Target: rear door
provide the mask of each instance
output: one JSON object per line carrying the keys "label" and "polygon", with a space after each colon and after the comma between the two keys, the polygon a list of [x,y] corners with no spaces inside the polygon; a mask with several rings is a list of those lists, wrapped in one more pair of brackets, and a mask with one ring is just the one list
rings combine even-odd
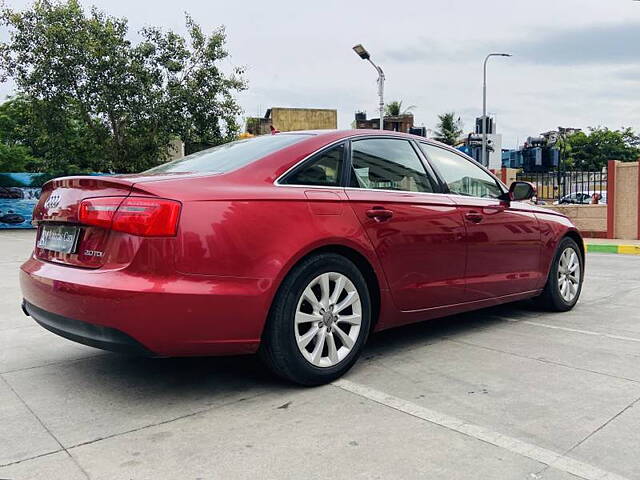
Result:
{"label": "rear door", "polygon": [[352,141],[346,193],[350,204],[367,233],[377,253],[390,286],[393,299],[399,310],[414,311],[463,302],[464,294],[465,247],[464,240],[465,230],[461,216],[454,201],[440,193],[440,186],[430,170],[426,168],[416,146],[407,139],[372,137]]}
{"label": "rear door", "polygon": [[466,275],[466,301],[475,301],[534,290],[539,283],[541,274],[540,269],[541,235],[537,218],[524,203],[514,202],[508,203],[499,199],[503,191],[497,180],[473,161],[447,149],[421,142],[420,146],[426,154],[430,162],[447,185],[450,198],[458,205],[466,227],[467,260]]}

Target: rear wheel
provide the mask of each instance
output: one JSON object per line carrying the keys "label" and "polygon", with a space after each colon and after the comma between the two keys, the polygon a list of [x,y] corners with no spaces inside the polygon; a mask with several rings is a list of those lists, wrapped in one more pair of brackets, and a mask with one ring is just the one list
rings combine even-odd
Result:
{"label": "rear wheel", "polygon": [[548,310],[561,312],[571,310],[578,301],[581,291],[583,281],[584,265],[580,249],[575,241],[569,237],[565,237],[560,243],[557,250],[550,270],[548,279],[542,294],[536,298],[536,303],[543,308]]}
{"label": "rear wheel", "polygon": [[283,282],[276,297],[265,330],[260,352],[263,359],[277,375],[303,385],[317,385],[327,383],[341,376],[354,364],[360,354],[369,332],[371,311],[370,297],[366,282],[358,268],[348,258],[335,254],[319,254],[306,259],[294,268]]}

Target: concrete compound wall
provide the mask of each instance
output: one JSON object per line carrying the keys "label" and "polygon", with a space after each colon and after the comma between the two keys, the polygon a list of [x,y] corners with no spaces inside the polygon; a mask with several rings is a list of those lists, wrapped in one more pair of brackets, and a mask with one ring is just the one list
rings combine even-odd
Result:
{"label": "concrete compound wall", "polygon": [[563,214],[572,219],[572,220],[585,237],[605,237],[607,230],[607,205],[543,205],[543,207]]}
{"label": "concrete compound wall", "polygon": [[631,239],[640,239],[640,162],[626,162],[610,161],[608,166],[609,174],[608,201],[608,238]]}
{"label": "concrete compound wall", "polygon": [[[631,240],[640,239],[640,162],[630,162],[608,161],[608,168],[607,205],[546,205],[545,207],[561,212],[571,218],[585,236]],[[508,186],[516,179],[517,170],[504,168],[495,172],[498,177]]]}

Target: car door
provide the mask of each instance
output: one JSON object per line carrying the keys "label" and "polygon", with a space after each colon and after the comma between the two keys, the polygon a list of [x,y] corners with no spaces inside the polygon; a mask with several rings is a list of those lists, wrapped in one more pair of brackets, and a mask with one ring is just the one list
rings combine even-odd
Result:
{"label": "car door", "polygon": [[520,293],[533,290],[539,285],[541,275],[540,266],[541,236],[538,220],[527,204],[516,202],[509,203],[498,198],[505,192],[496,179],[472,160],[445,148],[421,142],[420,145],[433,167],[447,186],[450,198],[456,202],[464,219],[466,229],[467,261],[465,276],[466,282],[465,301],[474,301]]}
{"label": "car door", "polygon": [[576,203],[583,204],[590,204],[591,200],[591,194],[587,193],[579,193],[578,196],[578,202]]}
{"label": "car door", "polygon": [[560,203],[563,204],[574,204],[578,203],[578,195],[577,193],[573,193],[564,197],[563,197]]}
{"label": "car door", "polygon": [[463,302],[464,296],[465,245],[464,240],[465,230],[461,215],[454,201],[440,191],[441,186],[430,169],[426,168],[416,145],[407,140],[397,138],[371,137],[351,141],[348,185],[346,191],[350,204],[370,239],[380,260],[390,288],[393,301],[401,311],[414,311]]}

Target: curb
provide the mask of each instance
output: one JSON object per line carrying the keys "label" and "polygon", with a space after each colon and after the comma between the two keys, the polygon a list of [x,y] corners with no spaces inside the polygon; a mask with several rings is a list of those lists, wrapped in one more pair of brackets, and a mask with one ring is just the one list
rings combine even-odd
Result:
{"label": "curb", "polygon": [[627,245],[605,244],[588,244],[588,242],[585,246],[587,252],[594,253],[608,253],[617,254],[636,255],[640,255],[640,245]]}

